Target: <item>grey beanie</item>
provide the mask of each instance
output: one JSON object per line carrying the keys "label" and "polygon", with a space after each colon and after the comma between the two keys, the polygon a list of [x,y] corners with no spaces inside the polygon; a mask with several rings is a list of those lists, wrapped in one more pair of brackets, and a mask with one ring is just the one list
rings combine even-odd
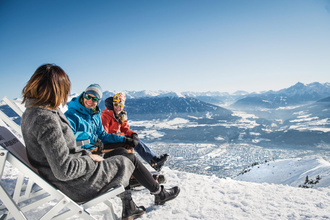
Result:
{"label": "grey beanie", "polygon": [[99,100],[99,102],[102,98],[102,89],[99,84],[92,84],[86,88],[85,93],[86,94],[91,94],[98,98]]}

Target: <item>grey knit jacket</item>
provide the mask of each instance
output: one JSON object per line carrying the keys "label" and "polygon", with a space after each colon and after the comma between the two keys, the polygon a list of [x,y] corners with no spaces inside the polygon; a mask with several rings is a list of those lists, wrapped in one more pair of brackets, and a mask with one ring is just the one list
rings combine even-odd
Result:
{"label": "grey knit jacket", "polygon": [[89,155],[90,152],[77,147],[75,137],[66,118],[60,109],[52,110],[41,107],[27,107],[34,101],[29,98],[26,102],[26,109],[22,117],[21,126],[23,136],[27,150],[28,159],[32,165],[36,168],[41,176],[75,201],[80,202],[89,200],[105,192],[111,188],[120,185],[127,186],[131,175],[134,169],[133,163],[127,158],[123,156],[114,156],[106,159],[100,162],[94,162]]}

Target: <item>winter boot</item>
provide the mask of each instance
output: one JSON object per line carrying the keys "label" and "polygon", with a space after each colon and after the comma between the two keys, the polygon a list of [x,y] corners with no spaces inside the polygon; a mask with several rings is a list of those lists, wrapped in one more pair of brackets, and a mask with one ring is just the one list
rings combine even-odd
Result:
{"label": "winter boot", "polygon": [[164,154],[158,157],[157,156],[153,157],[149,163],[151,166],[152,167],[157,171],[159,172],[166,161],[168,159],[169,155],[168,154]]}
{"label": "winter boot", "polygon": [[136,217],[140,216],[144,214],[146,210],[144,206],[139,206],[138,208],[132,199],[130,190],[124,190],[126,191],[122,193],[121,192],[120,197],[122,201],[122,220],[132,220]]}
{"label": "winter boot", "polygon": [[177,197],[180,192],[180,188],[177,186],[174,187],[170,189],[166,190],[163,185],[160,185],[160,192],[154,194],[155,198],[155,205],[163,205],[164,203]]}
{"label": "winter boot", "polygon": [[153,178],[160,184],[162,184],[166,182],[166,179],[164,175],[162,174],[152,174]]}

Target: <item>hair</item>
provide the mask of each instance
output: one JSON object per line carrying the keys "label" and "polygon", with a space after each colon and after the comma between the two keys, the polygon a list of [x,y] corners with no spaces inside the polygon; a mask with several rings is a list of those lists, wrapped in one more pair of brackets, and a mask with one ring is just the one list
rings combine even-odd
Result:
{"label": "hair", "polygon": [[105,101],[105,107],[109,110],[114,110],[113,105],[113,97],[108,97]]}
{"label": "hair", "polygon": [[68,99],[68,94],[70,93],[71,83],[68,75],[64,72],[62,68],[54,64],[44,64],[37,69],[32,76],[25,86],[22,91],[23,99],[22,104],[28,99],[33,99],[36,101],[28,107],[41,106],[49,108],[54,109],[58,108],[61,104],[64,106]]}

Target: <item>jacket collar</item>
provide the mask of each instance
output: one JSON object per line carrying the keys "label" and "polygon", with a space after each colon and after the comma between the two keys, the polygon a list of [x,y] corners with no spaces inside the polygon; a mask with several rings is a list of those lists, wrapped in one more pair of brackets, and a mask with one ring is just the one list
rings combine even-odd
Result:
{"label": "jacket collar", "polygon": [[27,108],[31,108],[42,109],[44,111],[48,111],[58,115],[62,120],[63,121],[69,125],[70,125],[67,120],[67,119],[64,115],[60,108],[52,109],[46,108],[41,106],[29,107],[31,105],[37,101],[34,99],[26,99],[25,106]]}
{"label": "jacket collar", "polygon": [[[30,98],[28,99],[26,99],[25,103],[25,107],[27,108],[31,108],[33,107],[29,107],[36,102],[36,99]],[[40,108],[48,110],[53,112],[57,112],[61,109],[58,109],[60,108],[52,109],[41,106],[35,106],[32,108]]]}
{"label": "jacket collar", "polygon": [[89,109],[82,105],[79,101],[83,94],[82,92],[82,94],[76,97],[72,98],[68,105],[68,109],[73,109],[85,115],[91,115],[96,114],[100,112],[100,110],[98,106],[96,106],[96,109],[93,113],[93,109]]}

